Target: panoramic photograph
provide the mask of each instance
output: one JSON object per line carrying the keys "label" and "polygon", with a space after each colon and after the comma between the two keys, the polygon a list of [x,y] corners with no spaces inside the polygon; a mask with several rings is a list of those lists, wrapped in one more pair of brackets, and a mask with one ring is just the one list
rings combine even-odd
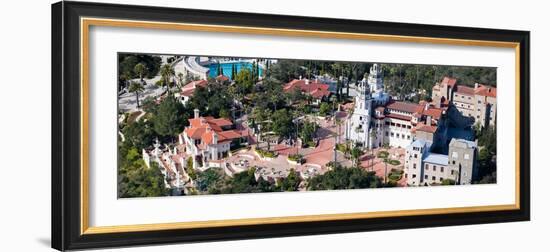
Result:
{"label": "panoramic photograph", "polygon": [[497,182],[496,151],[497,81],[496,68],[486,67],[386,63],[380,62],[348,62],[296,59],[245,58],[229,56],[160,55],[156,54],[118,53],[118,99],[118,198],[329,190],[367,189],[397,187],[462,186],[477,184],[493,184]]}

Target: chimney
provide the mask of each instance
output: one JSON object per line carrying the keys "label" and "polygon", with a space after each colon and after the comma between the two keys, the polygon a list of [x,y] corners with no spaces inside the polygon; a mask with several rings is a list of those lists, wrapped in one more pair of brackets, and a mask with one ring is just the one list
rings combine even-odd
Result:
{"label": "chimney", "polygon": [[476,83],[475,84],[474,88],[477,89],[478,89],[479,85],[480,84]]}
{"label": "chimney", "polygon": [[424,109],[425,111],[429,109],[429,104],[427,101],[425,104],[425,108]]}
{"label": "chimney", "polygon": [[427,116],[426,119],[426,124],[427,126],[431,126],[431,120],[432,122],[431,117],[432,116]]}
{"label": "chimney", "polygon": [[300,80],[302,80],[302,76],[300,74],[299,79]]}
{"label": "chimney", "polygon": [[305,79],[305,84],[308,85],[309,85],[309,79]]}
{"label": "chimney", "polygon": [[194,109],[194,117],[195,119],[199,118],[199,109]]}

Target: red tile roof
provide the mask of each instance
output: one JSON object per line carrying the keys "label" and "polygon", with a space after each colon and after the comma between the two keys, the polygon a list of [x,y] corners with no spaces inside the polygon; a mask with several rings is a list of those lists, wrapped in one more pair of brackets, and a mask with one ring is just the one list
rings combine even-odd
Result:
{"label": "red tile roof", "polygon": [[321,97],[326,96],[330,95],[329,86],[328,84],[323,83],[316,81],[318,80],[313,81],[309,81],[308,85],[307,83],[306,85],[306,79],[295,79],[283,86],[283,91],[289,93],[287,92],[291,92],[297,88],[298,88],[302,91],[301,92],[309,94],[315,98],[323,98]]}
{"label": "red tile roof", "polygon": [[457,79],[455,78],[445,76],[442,81],[441,84],[447,84],[447,85],[452,87],[457,83]]}
{"label": "red tile roof", "polygon": [[195,89],[199,87],[206,87],[207,85],[207,81],[205,80],[199,80],[195,81],[192,81],[187,84],[181,88],[181,90],[180,94],[183,96],[188,96],[188,97],[193,95]]}
{"label": "red tile roof", "polygon": [[479,84],[477,89],[475,90],[475,94],[478,95],[484,96],[495,97],[496,99],[497,92],[497,88],[495,87]]}
{"label": "red tile roof", "polygon": [[412,103],[399,101],[391,101],[387,106],[387,108],[395,110],[409,113],[422,112],[423,106],[419,104]]}
{"label": "red tile roof", "polygon": [[385,116],[390,118],[406,121],[411,121],[412,117],[394,113],[388,113],[390,114],[386,114]]}
{"label": "red tile roof", "polygon": [[441,117],[443,110],[438,108],[433,108],[431,107],[423,111],[423,115],[430,116],[434,119],[439,120]]}
{"label": "red tile roof", "polygon": [[462,85],[459,85],[458,84],[456,93],[467,95],[474,95],[475,91],[474,88]]}
{"label": "red tile roof", "polygon": [[224,75],[218,75],[216,78],[217,81],[228,81],[229,79],[230,78]]}
{"label": "red tile roof", "polygon": [[418,123],[416,127],[412,129],[412,131],[413,133],[417,131],[421,131],[425,132],[434,133],[437,131],[437,127],[432,125],[427,125],[423,123]]}
{"label": "red tile roof", "polygon": [[200,148],[205,148],[205,144],[210,144],[213,142],[214,134],[217,134],[218,138],[218,143],[231,140],[242,136],[241,132],[234,130],[223,130],[223,126],[229,126],[233,124],[230,120],[223,118],[215,118],[210,116],[208,117],[202,117],[189,119],[190,125],[184,129],[184,133],[190,138],[195,139],[201,139],[201,144]]}

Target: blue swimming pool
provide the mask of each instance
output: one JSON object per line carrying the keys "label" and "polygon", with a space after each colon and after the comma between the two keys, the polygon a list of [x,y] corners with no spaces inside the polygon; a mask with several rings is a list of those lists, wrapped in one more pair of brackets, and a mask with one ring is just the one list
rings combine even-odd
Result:
{"label": "blue swimming pool", "polygon": [[[211,64],[208,66],[210,70],[209,72],[209,76],[211,77],[215,77],[219,75],[218,70],[218,64],[222,66],[223,75],[227,76],[231,79],[233,79],[232,72],[232,68],[234,64],[238,73],[242,68],[249,68],[247,69],[252,70],[252,63],[246,62],[235,62],[233,63],[215,63]],[[261,67],[259,70],[260,77],[263,73],[263,69]]]}

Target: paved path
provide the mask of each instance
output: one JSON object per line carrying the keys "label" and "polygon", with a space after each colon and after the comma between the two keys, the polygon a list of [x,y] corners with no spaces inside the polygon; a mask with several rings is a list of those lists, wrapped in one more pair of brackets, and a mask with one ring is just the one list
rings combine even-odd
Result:
{"label": "paved path", "polygon": [[[390,173],[392,168],[400,170],[403,170],[404,162],[405,148],[392,148],[387,150],[380,148],[375,149],[373,154],[369,151],[360,157],[360,165],[364,168],[369,171],[374,171],[378,177],[383,179],[385,175]],[[386,169],[386,165],[383,161],[383,159],[377,157],[378,153],[383,150],[390,152],[390,159],[398,160],[400,161],[400,165],[395,166],[388,163],[387,166],[387,171]],[[403,174],[403,178],[397,182],[401,186],[405,186],[406,182]]]}

